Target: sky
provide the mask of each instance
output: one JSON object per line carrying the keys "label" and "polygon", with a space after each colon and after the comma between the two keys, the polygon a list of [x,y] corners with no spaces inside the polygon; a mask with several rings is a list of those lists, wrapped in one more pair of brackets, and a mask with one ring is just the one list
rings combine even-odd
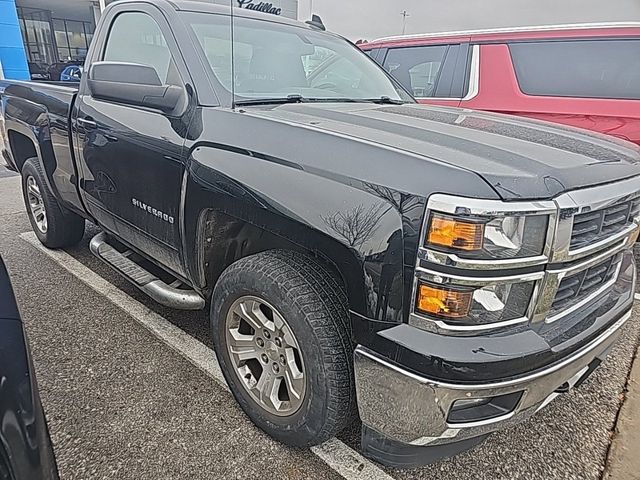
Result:
{"label": "sky", "polygon": [[310,4],[313,3],[314,13],[319,14],[328,29],[355,41],[362,38],[369,40],[402,33],[403,23],[402,11],[407,11],[406,34],[496,27],[610,21],[640,21],[640,0],[401,0],[299,0],[299,19],[305,20],[310,18]]}

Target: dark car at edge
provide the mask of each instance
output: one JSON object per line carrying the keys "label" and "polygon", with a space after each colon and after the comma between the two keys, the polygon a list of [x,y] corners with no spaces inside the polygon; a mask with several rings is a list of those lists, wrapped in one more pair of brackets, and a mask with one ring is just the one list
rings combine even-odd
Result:
{"label": "dark car at edge", "polygon": [[0,480],[58,480],[57,467],[37,384],[28,344],[8,274],[3,261],[0,257]]}

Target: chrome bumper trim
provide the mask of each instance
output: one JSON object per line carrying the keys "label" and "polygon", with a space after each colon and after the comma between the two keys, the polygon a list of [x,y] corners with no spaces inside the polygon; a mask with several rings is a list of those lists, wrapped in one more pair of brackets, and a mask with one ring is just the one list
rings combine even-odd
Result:
{"label": "chrome bumper trim", "polygon": [[630,319],[632,312],[628,311],[623,317],[610,327],[599,337],[592,342],[577,353],[573,355],[545,370],[540,371],[530,375],[512,380],[483,384],[464,385],[447,383],[434,380],[430,380],[405,370],[365,350],[361,347],[357,347],[356,351],[360,350],[363,354],[396,371],[421,382],[437,385],[445,388],[457,390],[480,389],[485,389],[505,387],[526,383],[559,370],[583,357],[595,349],[599,346],[615,333]]}
{"label": "chrome bumper trim", "polygon": [[[473,438],[522,421],[535,414],[562,384],[573,379],[597,358],[602,358],[613,344],[621,327],[632,317],[630,310],[592,342],[576,353],[549,367],[524,377],[496,382],[469,385],[443,382],[422,377],[388,361],[361,346],[357,347],[354,355],[359,412],[363,422],[369,427],[394,440],[413,445],[435,445]],[[457,399],[483,398],[503,395],[520,391],[524,392],[522,399],[514,411],[500,417],[484,421],[464,424],[448,424],[447,419],[450,408]]]}

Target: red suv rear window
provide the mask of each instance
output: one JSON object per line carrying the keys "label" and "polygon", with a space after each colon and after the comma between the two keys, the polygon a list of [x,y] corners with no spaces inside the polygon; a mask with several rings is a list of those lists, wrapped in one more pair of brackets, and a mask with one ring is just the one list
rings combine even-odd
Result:
{"label": "red suv rear window", "polygon": [[509,45],[519,84],[522,92],[530,95],[589,98],[640,99],[640,39],[552,41],[513,43]]}

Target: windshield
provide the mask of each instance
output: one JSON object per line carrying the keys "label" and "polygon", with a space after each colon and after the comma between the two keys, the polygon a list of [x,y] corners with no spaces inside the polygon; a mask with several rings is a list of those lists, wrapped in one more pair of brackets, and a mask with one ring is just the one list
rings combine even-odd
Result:
{"label": "windshield", "polygon": [[[236,100],[271,99],[301,97],[308,100],[347,101],[386,99],[393,101],[413,101],[384,71],[362,52],[345,40],[330,34],[314,31],[301,27],[254,19],[235,17],[235,82]],[[222,86],[230,92],[232,88],[232,72],[229,16],[189,12],[184,14],[186,21],[191,27],[208,65]]]}

